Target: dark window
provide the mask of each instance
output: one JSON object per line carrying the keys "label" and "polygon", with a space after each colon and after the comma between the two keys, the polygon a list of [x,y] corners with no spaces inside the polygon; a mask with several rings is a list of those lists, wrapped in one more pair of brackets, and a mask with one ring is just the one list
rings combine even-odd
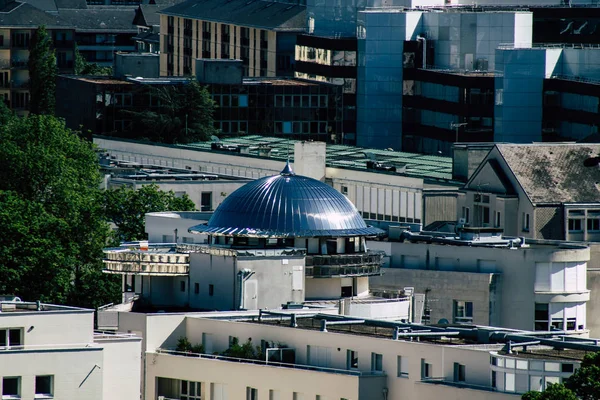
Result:
{"label": "dark window", "polygon": [[53,376],[49,375],[44,376],[36,376],[35,381],[35,392],[36,396],[41,395],[45,397],[53,397]]}
{"label": "dark window", "polygon": [[202,192],[201,195],[201,210],[199,211],[211,211],[212,209],[212,192]]}
{"label": "dark window", "polygon": [[209,290],[208,288],[209,294],[209,296],[213,296],[214,294],[214,286],[213,284],[209,284]]}
{"label": "dark window", "polygon": [[186,284],[185,281],[181,281],[180,284],[180,290],[181,292],[185,292],[186,288]]}
{"label": "dark window", "polygon": [[195,283],[194,286],[194,292],[195,294],[199,294],[199,283]]}
{"label": "dark window", "polygon": [[2,396],[19,397],[20,393],[20,377],[4,377],[2,380]]}

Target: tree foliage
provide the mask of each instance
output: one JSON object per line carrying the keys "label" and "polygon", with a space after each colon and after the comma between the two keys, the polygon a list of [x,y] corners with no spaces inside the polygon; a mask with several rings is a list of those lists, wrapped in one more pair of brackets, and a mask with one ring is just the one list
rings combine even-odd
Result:
{"label": "tree foliage", "polygon": [[26,118],[10,118],[0,126],[0,222],[5,232],[0,237],[0,293],[11,293],[25,299],[92,307],[117,300],[120,294],[119,279],[102,273],[102,249],[106,242],[108,227],[103,214],[99,184],[101,180],[96,154],[91,144],[80,139],[78,135],[66,128],[63,121],[47,115],[31,115]]}
{"label": "tree foliage", "polygon": [[134,126],[134,132],[142,132],[146,139],[157,142],[170,143],[188,143],[209,140],[211,136],[217,134],[214,125],[213,114],[216,106],[207,89],[195,81],[190,80],[186,85],[179,85],[165,86],[160,88],[148,87],[150,96],[159,104],[156,108],[140,111],[123,111],[133,116]]}
{"label": "tree foliage", "polygon": [[191,211],[195,210],[195,206],[187,194],[181,197],[177,197],[172,191],[167,192],[159,190],[158,186],[153,184],[144,186],[138,190],[135,190],[124,186],[114,190],[109,190],[104,193],[104,202],[105,214],[108,220],[116,225],[117,229],[115,238],[117,242],[124,241],[144,240],[147,239],[145,231],[145,214],[150,212],[171,211]]}
{"label": "tree foliage", "polygon": [[43,24],[35,32],[32,37],[30,44],[30,53],[28,63],[30,82],[30,109],[31,113],[53,115],[55,108],[56,82],[56,78],[58,70],[55,53],[52,47],[52,41]]}
{"label": "tree foliage", "polygon": [[112,76],[113,72],[112,67],[104,67],[100,66],[96,63],[92,63],[87,61],[81,54],[75,45],[75,64],[74,73],[77,75],[91,75]]}
{"label": "tree foliage", "polygon": [[575,371],[571,376],[564,381],[564,384],[558,384],[550,385],[547,389],[542,392],[531,391],[526,393],[522,396],[522,400],[596,400],[600,399],[600,352],[587,354],[582,361],[580,368]]}
{"label": "tree foliage", "polygon": [[577,396],[573,392],[567,388],[562,384],[550,384],[543,392],[533,391],[527,392],[522,396],[522,400],[578,400]]}
{"label": "tree foliage", "polygon": [[582,400],[595,400],[600,399],[600,352],[591,354],[587,354],[584,358],[579,369],[576,370],[573,375],[566,380],[565,386],[572,391]]}

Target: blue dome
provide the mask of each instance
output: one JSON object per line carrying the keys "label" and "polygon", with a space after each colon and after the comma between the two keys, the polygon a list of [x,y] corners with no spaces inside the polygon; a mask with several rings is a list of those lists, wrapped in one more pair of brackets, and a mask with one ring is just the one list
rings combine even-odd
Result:
{"label": "blue dome", "polygon": [[382,230],[368,226],[352,203],[343,195],[331,187],[317,180],[294,174],[287,164],[281,174],[263,178],[250,182],[232,193],[221,203],[207,224],[195,226],[188,230],[192,233],[206,233],[216,235],[224,235],[266,237],[332,237],[381,235]]}

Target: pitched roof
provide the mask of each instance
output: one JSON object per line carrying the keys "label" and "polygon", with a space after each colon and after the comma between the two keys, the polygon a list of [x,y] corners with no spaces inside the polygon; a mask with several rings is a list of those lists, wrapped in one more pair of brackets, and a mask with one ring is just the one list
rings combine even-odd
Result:
{"label": "pitched roof", "polygon": [[301,31],[305,30],[306,6],[259,0],[188,0],[158,12],[161,14],[226,23],[242,26],[259,28],[280,31]]}
{"label": "pitched roof", "polygon": [[547,203],[600,203],[600,157],[600,144],[497,144],[496,147],[523,189],[534,204]]}
{"label": "pitched roof", "polygon": [[0,12],[0,25],[4,27],[27,27],[36,28],[41,25],[44,25],[48,28],[63,26],[65,25],[60,17],[43,11],[30,4],[19,2],[13,2],[6,5]]}
{"label": "pitched roof", "polygon": [[63,9],[59,11],[59,15],[64,22],[73,26],[77,31],[112,32],[133,32],[137,33],[137,28],[131,23],[135,14],[135,8],[131,7],[115,7],[107,8],[91,6],[87,9]]}

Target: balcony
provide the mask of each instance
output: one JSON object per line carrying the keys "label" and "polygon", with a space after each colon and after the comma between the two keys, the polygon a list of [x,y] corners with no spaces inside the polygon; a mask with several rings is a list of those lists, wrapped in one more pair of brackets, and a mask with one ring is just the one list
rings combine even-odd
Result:
{"label": "balcony", "polygon": [[175,251],[175,246],[170,246],[163,245],[159,246],[153,246],[146,250],[125,247],[104,249],[105,256],[103,260],[104,266],[103,272],[115,274],[129,274],[159,276],[187,276],[189,272],[189,255],[184,253],[179,253]]}
{"label": "balcony", "polygon": [[369,276],[381,274],[380,270],[381,262],[385,253],[382,251],[368,251],[367,253],[330,255],[310,255],[306,257],[306,277],[319,278],[341,277],[348,276]]}
{"label": "balcony", "polygon": [[11,66],[12,68],[21,69],[27,69],[28,67],[28,60],[18,59],[12,59],[11,62]]}
{"label": "balcony", "polygon": [[12,89],[18,89],[25,90],[29,89],[29,81],[13,81],[11,85]]}

